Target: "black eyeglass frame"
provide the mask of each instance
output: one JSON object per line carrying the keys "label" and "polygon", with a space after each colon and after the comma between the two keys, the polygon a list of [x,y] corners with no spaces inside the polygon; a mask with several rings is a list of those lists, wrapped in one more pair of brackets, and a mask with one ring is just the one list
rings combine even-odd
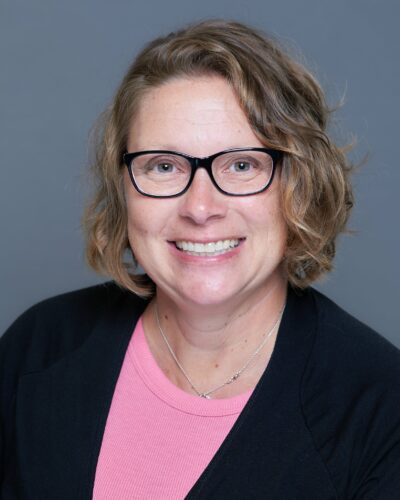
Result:
{"label": "black eyeglass frame", "polygon": [[[278,150],[258,147],[246,147],[244,148],[235,148],[222,151],[207,157],[195,157],[179,152],[167,150],[148,150],[131,153],[127,152],[123,154],[123,161],[128,169],[129,175],[133,185],[138,192],[143,195],[154,198],[173,198],[183,195],[190,187],[198,168],[204,168],[208,174],[213,184],[218,191],[228,196],[251,196],[266,191],[272,183],[275,173],[277,162],[283,157],[283,152]],[[263,152],[268,154],[272,159],[272,173],[267,185],[258,191],[244,194],[237,194],[224,191],[217,183],[213,175],[212,168],[213,161],[218,157],[231,152],[242,152],[250,151]],[[191,174],[185,188],[181,191],[172,195],[157,195],[149,194],[141,190],[137,184],[133,175],[131,166],[134,159],[145,154],[172,154],[186,159],[191,164]]]}

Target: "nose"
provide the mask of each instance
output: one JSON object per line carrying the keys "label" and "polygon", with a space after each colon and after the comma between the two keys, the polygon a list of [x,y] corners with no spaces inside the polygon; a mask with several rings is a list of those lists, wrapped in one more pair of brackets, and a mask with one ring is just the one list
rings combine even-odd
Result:
{"label": "nose", "polygon": [[179,210],[181,216],[189,219],[197,225],[203,225],[212,220],[221,219],[226,215],[227,207],[227,196],[219,192],[212,182],[208,174],[204,168],[199,168],[196,172],[190,187],[187,192],[182,195]]}

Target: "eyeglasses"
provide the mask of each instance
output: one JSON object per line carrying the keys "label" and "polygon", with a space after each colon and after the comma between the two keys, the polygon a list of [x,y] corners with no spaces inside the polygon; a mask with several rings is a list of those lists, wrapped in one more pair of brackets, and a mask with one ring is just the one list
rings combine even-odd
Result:
{"label": "eyeglasses", "polygon": [[244,196],[253,195],[266,190],[271,184],[274,176],[276,164],[282,156],[282,151],[263,148],[254,148],[250,147],[226,150],[203,158],[198,158],[174,151],[156,150],[143,151],[123,154],[123,159],[128,169],[131,180],[137,191],[144,195],[157,198],[167,198],[180,196],[189,189],[198,168],[204,168],[218,191],[230,196]]}

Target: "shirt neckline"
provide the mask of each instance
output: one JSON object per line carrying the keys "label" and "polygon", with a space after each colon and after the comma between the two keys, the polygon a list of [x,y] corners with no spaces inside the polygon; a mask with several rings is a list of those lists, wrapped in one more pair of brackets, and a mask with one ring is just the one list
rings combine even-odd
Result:
{"label": "shirt neckline", "polygon": [[201,416],[209,417],[213,417],[239,414],[242,410],[253,392],[253,388],[239,395],[230,398],[216,399],[208,399],[199,397],[188,393],[179,388],[169,380],[158,365],[150,350],[144,331],[143,326],[142,317],[140,317],[133,334],[127,352],[130,359],[133,363],[140,377],[150,391],[156,396],[170,406],[185,413]]}

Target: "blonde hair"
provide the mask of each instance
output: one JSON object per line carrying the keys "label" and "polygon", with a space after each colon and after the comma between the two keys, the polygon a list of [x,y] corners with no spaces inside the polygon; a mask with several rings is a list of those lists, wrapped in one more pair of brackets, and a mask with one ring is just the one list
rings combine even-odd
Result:
{"label": "blonde hair", "polygon": [[148,276],[135,274],[136,261],[133,254],[133,265],[126,261],[126,250],[130,251],[127,233],[127,218],[122,179],[122,155],[126,149],[128,129],[139,103],[145,93],[173,78],[212,75],[222,76],[232,86],[255,133],[265,146],[284,151],[281,167],[281,197],[283,214],[287,225],[288,237],[284,265],[288,280],[293,287],[304,288],[332,267],[336,238],[345,228],[353,202],[352,191],[349,178],[351,168],[342,149],[329,138],[326,131],[329,113],[322,89],[310,72],[292,58],[270,37],[241,23],[218,20],[212,20],[194,24],[151,42],[140,52],[126,74],[110,107],[101,118],[101,128],[96,141],[92,169],[96,182],[96,192],[83,217],[87,239],[87,259],[92,268],[111,277],[120,285],[139,295],[148,296],[154,292],[154,284]]}

